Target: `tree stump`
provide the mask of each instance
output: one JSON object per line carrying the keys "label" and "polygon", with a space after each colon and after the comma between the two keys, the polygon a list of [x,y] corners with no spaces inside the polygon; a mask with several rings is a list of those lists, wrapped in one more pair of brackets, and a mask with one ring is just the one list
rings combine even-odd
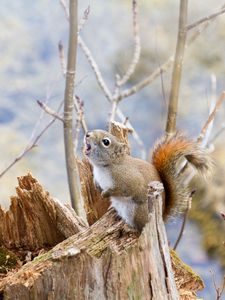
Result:
{"label": "tree stump", "polygon": [[[106,199],[102,199],[100,193],[93,184],[92,169],[87,160],[78,161],[83,199],[88,221],[90,227],[86,226],[78,217],[70,206],[61,204],[59,200],[51,197],[31,174],[18,178],[19,185],[16,189],[17,196],[11,198],[11,205],[9,211],[5,212],[0,208],[0,299],[9,300],[75,300],[98,300],[124,300],[128,299],[157,300],[196,299],[195,292],[204,287],[201,279],[182,263],[175,253],[169,250],[162,214],[162,183],[153,181],[149,186],[148,202],[149,206],[149,221],[140,235],[132,230],[118,217],[113,209],[109,209],[110,202]],[[118,123],[112,123],[109,131],[128,144],[128,134],[130,130]]]}
{"label": "tree stump", "polygon": [[[161,195],[153,186],[149,197],[151,210],[149,216],[149,221],[140,236],[136,233],[129,230],[128,226],[120,219],[116,215],[115,211],[111,209],[99,220],[90,227],[86,228],[75,214],[69,208],[50,196],[32,176],[29,174],[19,179],[19,185],[17,189],[17,196],[12,198],[12,204],[8,212],[1,211],[0,217],[1,231],[1,244],[10,249],[17,255],[22,251],[27,252],[31,251],[35,256],[41,249],[42,253],[21,267],[17,265],[15,269],[8,272],[0,281],[0,291],[1,299],[35,300],[50,299],[60,300],[79,299],[124,299],[180,299],[176,288],[185,290],[184,272],[181,278],[175,276],[175,281],[171,265],[169,251],[161,210]],[[190,279],[192,275],[186,275],[186,281],[189,294],[194,296],[193,292],[200,288],[202,284],[200,280]],[[173,264],[178,265],[174,258]],[[179,273],[183,267],[179,266]],[[188,270],[182,270],[188,274]],[[195,298],[182,298],[186,299],[197,299]],[[174,282],[178,283],[177,288]]]}

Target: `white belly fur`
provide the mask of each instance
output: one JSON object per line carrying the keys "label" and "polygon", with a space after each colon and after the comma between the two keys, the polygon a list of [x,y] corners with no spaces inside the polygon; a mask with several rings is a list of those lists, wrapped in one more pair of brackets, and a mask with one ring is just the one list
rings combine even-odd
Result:
{"label": "white belly fur", "polygon": [[118,214],[125,222],[131,226],[134,226],[133,219],[134,219],[134,215],[136,204],[131,201],[131,197],[111,197],[111,206],[116,210]]}
{"label": "white belly fur", "polygon": [[107,190],[108,189],[113,188],[113,181],[112,177],[110,173],[107,169],[107,168],[102,167],[94,166],[93,175],[94,175],[94,179],[99,185],[103,190]]}

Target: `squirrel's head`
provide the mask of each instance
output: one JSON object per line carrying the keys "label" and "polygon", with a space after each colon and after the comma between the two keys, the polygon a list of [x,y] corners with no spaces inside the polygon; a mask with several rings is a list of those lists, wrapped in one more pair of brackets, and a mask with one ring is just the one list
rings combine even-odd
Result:
{"label": "squirrel's head", "polygon": [[84,138],[84,153],[88,158],[92,164],[99,165],[106,165],[114,163],[120,159],[126,154],[128,153],[128,149],[127,145],[119,140],[119,139],[108,132],[103,130],[94,130],[87,132]]}

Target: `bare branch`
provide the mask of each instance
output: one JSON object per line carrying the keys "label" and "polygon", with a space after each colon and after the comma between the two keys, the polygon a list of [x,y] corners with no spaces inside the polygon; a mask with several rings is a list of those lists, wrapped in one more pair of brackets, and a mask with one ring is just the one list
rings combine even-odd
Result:
{"label": "bare branch", "polygon": [[123,76],[122,78],[117,73],[116,77],[115,86],[115,90],[112,96],[112,107],[110,117],[110,123],[112,123],[115,119],[117,109],[119,101],[120,100],[118,100],[120,87],[126,83],[134,72],[138,63],[139,62],[141,49],[139,32],[138,11],[138,9],[137,0],[132,0],[132,5],[133,25],[134,45],[134,50],[133,57],[129,66],[126,72]]}
{"label": "bare branch", "polygon": [[203,139],[206,133],[208,127],[215,117],[216,114],[218,110],[222,104],[225,98],[225,90],[221,95],[216,103],[214,108],[212,112],[210,114],[203,127],[199,136],[198,140],[200,143]]}
{"label": "bare branch", "polygon": [[225,8],[223,9],[222,9],[217,12],[212,14],[197,21],[187,26],[186,29],[187,31],[192,29],[196,27],[197,26],[198,26],[203,23],[206,22],[211,21],[209,20],[214,19],[219,16],[225,13]]}
{"label": "bare branch", "polygon": [[146,159],[147,157],[147,153],[143,142],[138,134],[130,122],[128,118],[124,116],[124,115],[120,109],[117,109],[117,116],[120,118],[121,122],[126,124],[126,126],[132,130],[132,133],[133,137],[136,141],[140,148],[141,152],[141,157],[142,159]]}
{"label": "bare branch", "polygon": [[79,98],[76,94],[75,99],[77,101],[74,101],[74,106],[81,124],[83,128],[84,133],[86,133],[88,130],[88,128],[84,118],[84,103],[85,102],[81,101],[80,96]]}
{"label": "bare branch", "polygon": [[78,216],[81,216],[85,219],[84,211],[81,204],[83,204],[81,190],[79,174],[78,168],[74,151],[73,130],[73,107],[74,105],[73,100],[75,80],[76,59],[77,47],[77,0],[70,0],[69,5],[69,40],[68,53],[67,66],[64,99],[64,136],[65,156],[69,188],[70,192],[71,204]]}
{"label": "bare branch", "polygon": [[65,14],[67,20],[69,21],[69,13],[68,8],[66,4],[65,0],[59,0]]}
{"label": "bare branch", "polygon": [[132,3],[133,21],[133,25],[134,45],[134,51],[132,60],[129,66],[127,71],[121,79],[118,79],[116,83],[118,87],[122,86],[123,85],[129,80],[131,76],[134,72],[139,61],[140,57],[141,49],[139,31],[138,12],[138,7],[137,0],[133,0]]}
{"label": "bare branch", "polygon": [[213,271],[211,269],[210,272],[212,276],[212,280],[214,288],[216,292],[216,300],[220,300],[222,296],[225,286],[225,276],[224,276],[222,285],[221,287],[217,287],[216,281],[215,279],[215,275]]}
{"label": "bare branch", "polygon": [[225,123],[222,123],[222,124],[220,128],[215,134],[209,142],[209,144],[210,144],[214,143],[217,138],[225,131]]}
{"label": "bare branch", "polygon": [[39,100],[37,100],[38,105],[48,114],[63,122],[64,122],[63,118],[56,112],[54,111],[46,105],[46,104]]}
{"label": "bare branch", "polygon": [[78,33],[82,30],[85,24],[88,19],[88,17],[90,13],[90,6],[88,6],[85,10],[83,15],[80,21],[79,20],[78,29]]}
{"label": "bare branch", "polygon": [[191,208],[192,194],[188,202],[188,205],[184,214],[183,220],[179,235],[178,236],[177,240],[174,245],[173,250],[176,250],[177,247],[180,242],[182,237],[183,237],[185,227],[187,222],[188,216],[188,214]]}
{"label": "bare branch", "polygon": [[[40,139],[52,124],[56,121],[56,117],[54,117],[40,132],[34,139],[34,140],[29,142],[22,152],[0,173],[0,178],[4,176],[15,164],[19,161],[29,152],[34,148],[36,147],[38,142]],[[61,108],[63,103],[61,103],[57,111],[58,112],[59,112]]]}
{"label": "bare branch", "polygon": [[116,114],[117,112],[118,106],[118,102],[115,98],[113,101],[112,99],[112,106],[110,116],[110,123],[112,123],[115,119]]}
{"label": "bare branch", "polygon": [[[206,130],[204,135],[203,135],[200,133],[198,138],[197,141],[200,142],[203,148],[210,144],[209,140],[213,127],[213,123],[214,119],[212,119],[209,123],[208,121],[208,126]],[[211,79],[212,83],[212,91],[210,108],[209,115],[210,117],[210,115],[215,109],[217,101],[216,100],[216,77],[212,75]],[[195,173],[194,169],[192,169],[192,172],[185,178],[185,182],[188,183],[190,182],[193,177]],[[179,175],[183,174],[188,168],[188,162],[186,161],[182,167],[179,173]],[[208,116],[208,118],[207,120],[210,118]],[[205,122],[207,123],[207,121]]]}
{"label": "bare branch", "polygon": [[[75,96],[77,101],[76,102],[78,105],[77,110],[75,105],[74,105],[77,112],[77,117],[74,132],[74,152],[76,153],[77,151],[79,135],[80,129],[82,123],[82,119],[84,122],[84,105],[83,103],[78,96]],[[87,131],[88,130],[84,131],[87,132]],[[86,127],[86,124],[85,125]]]}
{"label": "bare branch", "polygon": [[[169,68],[173,65],[174,59],[174,55],[173,55],[169,57],[167,61],[163,63],[160,67],[155,70],[148,76],[132,87],[121,92],[118,98],[118,101],[122,101],[121,100],[130,96],[138,92],[150,84],[162,73],[168,71]],[[217,19],[215,18],[214,18],[200,25],[187,39],[186,48],[194,42],[202,33],[205,29]],[[225,5],[223,5],[221,9],[225,8]]]}
{"label": "bare branch", "polygon": [[65,58],[63,45],[61,41],[59,41],[58,45],[59,55],[60,63],[63,76],[67,75],[66,74],[66,67]]}
{"label": "bare branch", "polygon": [[174,56],[171,56],[165,63],[158,68],[151,74],[137,84],[128,89],[126,89],[120,93],[118,97],[118,101],[122,101],[121,100],[130,96],[138,92],[151,83],[163,72],[167,71],[172,65],[174,60]]}
{"label": "bare branch", "polygon": [[108,100],[111,101],[112,97],[112,95],[105,82],[102,75],[100,70],[91,53],[89,49],[86,45],[81,36],[78,36],[78,45],[80,46],[84,53],[96,77],[98,83],[101,89]]}
{"label": "bare branch", "polygon": [[[85,10],[82,18],[79,22],[78,27],[78,34],[81,31],[85,24],[88,18],[90,11],[90,6],[88,6]],[[69,21],[69,11],[66,3],[65,0],[59,0],[60,3],[62,7],[65,14],[67,20]]]}
{"label": "bare branch", "polygon": [[[214,108],[213,108],[211,113],[209,114],[208,118],[205,123],[197,140],[197,142],[202,143],[203,140],[204,142],[204,146],[208,145],[211,143],[207,141],[210,137],[209,133],[207,136],[207,139],[205,139],[207,132],[208,129],[210,125],[214,119],[218,110],[225,98],[225,92],[222,92],[221,96],[220,97],[215,104]],[[188,174],[189,175],[184,177],[183,182],[186,186],[191,181],[195,174],[195,170],[193,168],[192,171]],[[183,174],[188,168],[188,163],[186,162],[184,166],[181,169],[179,173],[179,175]]]}
{"label": "bare branch", "polygon": [[[214,109],[216,105],[217,97],[216,92],[217,94],[217,84],[216,77],[213,73],[211,76],[211,100],[209,114],[211,114]],[[202,147],[206,147],[209,141],[209,137],[211,136],[212,128],[213,130],[214,118],[209,124],[208,129],[207,129],[204,137],[201,142],[202,146]]]}
{"label": "bare branch", "polygon": [[176,129],[176,122],[177,112],[179,97],[179,92],[181,79],[183,60],[185,48],[186,40],[186,29],[185,29],[187,22],[188,0],[180,0],[179,26],[177,39],[177,43],[174,63],[172,77],[170,94],[169,99],[169,104],[167,117],[166,130],[166,134],[169,136],[173,135]]}

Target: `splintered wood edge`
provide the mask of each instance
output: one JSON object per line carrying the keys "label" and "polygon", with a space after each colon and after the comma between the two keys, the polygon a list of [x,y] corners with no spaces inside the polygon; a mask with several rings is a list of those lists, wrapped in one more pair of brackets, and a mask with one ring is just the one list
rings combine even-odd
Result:
{"label": "splintered wood edge", "polygon": [[109,130],[112,135],[116,136],[119,140],[127,145],[129,149],[129,153],[130,152],[130,148],[129,139],[128,141],[129,134],[133,132],[132,129],[126,126],[121,123],[117,122],[111,122],[109,126]]}
{"label": "splintered wood edge", "polygon": [[[91,257],[94,259],[101,259],[102,256],[110,251],[111,255],[120,255],[132,249],[135,251],[143,251],[143,248],[148,244],[149,238],[154,240],[158,235],[161,255],[167,269],[170,264],[170,258],[165,247],[168,247],[164,225],[161,215],[161,203],[155,201],[153,205],[156,205],[156,214],[150,214],[150,223],[147,224],[139,238],[138,234],[128,229],[126,224],[122,220],[118,218],[114,210],[110,209],[102,218],[89,228],[87,228],[63,241],[57,245],[51,250],[44,254],[38,256],[33,261],[26,264],[17,273],[9,273],[0,283],[0,291],[4,291],[5,287],[9,287],[16,284],[24,285],[27,287],[32,287],[36,279],[40,277],[45,270],[49,272],[56,262],[62,262],[64,258],[77,257],[77,255],[85,255],[86,258]],[[176,273],[178,269],[173,267],[176,283],[179,283],[180,277],[180,269],[177,275]],[[180,285],[178,284],[177,288],[187,293],[184,282]],[[153,239],[152,234],[153,228],[156,228],[157,232]],[[193,285],[192,289],[199,289],[199,285]],[[171,289],[171,281],[167,278],[168,283]],[[152,245],[154,245],[156,241],[152,241]],[[170,266],[167,273],[170,274]],[[187,280],[189,286],[191,280]],[[75,213],[72,218],[76,218]]]}
{"label": "splintered wood edge", "polygon": [[86,159],[81,160],[83,161],[77,160],[77,162],[79,170],[80,179],[81,183],[81,187],[82,195],[84,203],[84,207],[89,225],[92,225],[104,215],[108,209],[110,205],[110,203],[109,199],[104,199],[102,198],[99,190],[95,187],[93,179],[92,168],[88,160]]}
{"label": "splintered wood edge", "polygon": [[22,249],[31,251],[53,246],[70,236],[84,229],[84,226],[79,218],[75,218],[71,210],[55,198],[52,198],[47,191],[45,191],[35,178],[30,174],[18,178],[19,186],[16,188],[17,196],[11,197],[11,204],[9,210],[5,211],[0,207],[0,243],[9,249]]}

